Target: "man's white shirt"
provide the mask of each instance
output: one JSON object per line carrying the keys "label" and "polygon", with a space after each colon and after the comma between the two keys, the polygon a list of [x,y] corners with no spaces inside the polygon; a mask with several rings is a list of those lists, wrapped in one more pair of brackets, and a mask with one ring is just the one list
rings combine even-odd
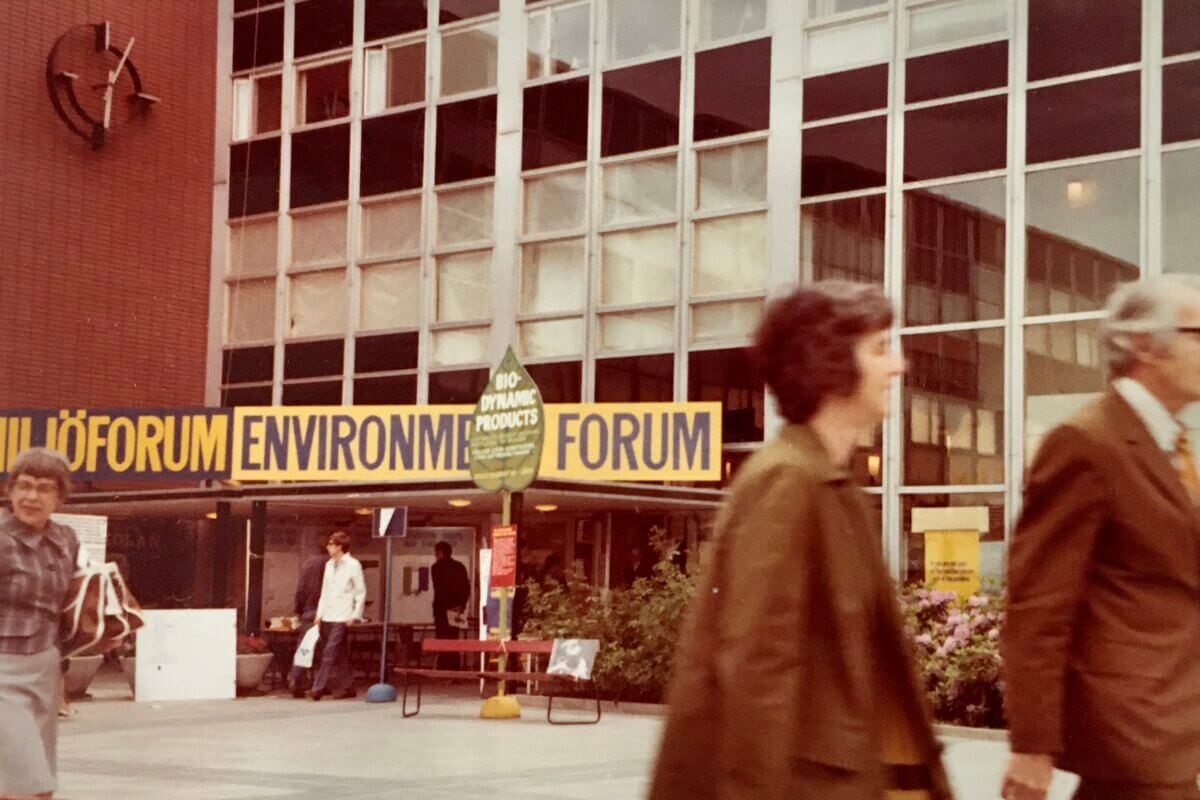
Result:
{"label": "man's white shirt", "polygon": [[362,567],[359,561],[347,553],[339,560],[330,559],[325,566],[320,599],[318,605],[317,616],[322,622],[343,623],[362,618],[364,613],[366,594],[365,580]]}

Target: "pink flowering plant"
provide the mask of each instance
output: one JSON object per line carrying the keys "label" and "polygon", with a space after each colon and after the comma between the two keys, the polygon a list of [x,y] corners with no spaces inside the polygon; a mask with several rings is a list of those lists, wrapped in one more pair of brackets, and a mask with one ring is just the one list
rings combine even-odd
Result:
{"label": "pink flowering plant", "polygon": [[1003,691],[1000,673],[999,632],[1004,618],[1002,589],[997,585],[987,584],[976,594],[960,599],[955,593],[913,584],[903,588],[900,599],[906,627],[913,643],[914,655],[937,721],[978,727],[1005,728],[1002,703]]}

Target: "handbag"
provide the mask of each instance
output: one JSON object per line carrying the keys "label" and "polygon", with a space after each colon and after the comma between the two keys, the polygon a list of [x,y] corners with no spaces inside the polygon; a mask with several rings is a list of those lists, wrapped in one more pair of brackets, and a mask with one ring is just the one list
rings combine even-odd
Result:
{"label": "handbag", "polygon": [[305,633],[296,649],[293,660],[293,666],[305,669],[312,669],[316,647],[320,634],[320,627],[314,624]]}
{"label": "handbag", "polygon": [[82,554],[73,577],[67,603],[60,617],[60,647],[64,658],[75,656],[104,654],[118,647],[136,630],[144,625],[144,618],[139,604],[130,591],[115,563],[84,563],[85,558]]}

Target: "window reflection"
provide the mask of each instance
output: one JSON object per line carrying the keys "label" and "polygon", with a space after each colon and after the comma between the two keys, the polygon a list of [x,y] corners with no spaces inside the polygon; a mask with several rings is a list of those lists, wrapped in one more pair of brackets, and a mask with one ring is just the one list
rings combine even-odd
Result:
{"label": "window reflection", "polygon": [[688,357],[688,401],[714,401],[722,403],[722,438],[724,442],[750,442],[762,440],[764,427],[764,385],[762,379],[756,375],[747,352],[741,348],[691,352]]}
{"label": "window reflection", "polygon": [[1005,237],[1005,179],[997,178],[907,191],[905,195],[905,322],[910,326],[1002,318],[1004,313]]}
{"label": "window reflection", "polygon": [[233,22],[233,71],[235,72],[281,62],[283,58],[284,30],[284,8],[276,8],[266,11],[236,18]]}
{"label": "window reflection", "polygon": [[653,355],[596,359],[595,402],[671,402],[674,398],[674,355]]}
{"label": "window reflection", "polygon": [[349,171],[349,125],[341,124],[292,134],[291,190],[290,196],[292,208],[346,199],[348,193]]}
{"label": "window reflection", "polygon": [[402,34],[426,29],[427,23],[426,0],[366,0],[364,29],[366,42]]}
{"label": "window reflection", "polygon": [[881,194],[829,202],[803,205],[801,213],[801,277],[806,278],[810,274],[813,281],[836,278],[854,281],[883,284],[886,197]]}
{"label": "window reflection", "polygon": [[1197,188],[1200,184],[1200,148],[1166,153],[1162,155],[1163,196],[1163,263],[1165,272],[1200,274],[1200,219],[1197,212]]}
{"label": "window reflection", "polygon": [[582,364],[578,361],[534,364],[525,365],[526,370],[537,385],[544,403],[577,403],[582,401]]}
{"label": "window reflection", "polygon": [[586,160],[587,155],[589,78],[587,76],[526,88],[524,94],[523,169],[534,169]]}
{"label": "window reflection", "polygon": [[1104,390],[1107,382],[1100,337],[1100,322],[1096,320],[1027,325],[1024,332],[1025,379],[1024,455],[1026,464],[1030,464],[1042,440],[1049,431],[1069,418]]}
{"label": "window reflection", "polygon": [[680,58],[670,59],[606,72],[603,77],[602,156],[612,156],[678,144],[680,104]]}
{"label": "window reflection", "polygon": [[1033,164],[1137,148],[1140,144],[1140,72],[1132,72],[1036,89],[1028,92],[1027,126],[1026,133],[1028,163]]}
{"label": "window reflection", "polygon": [[996,484],[1004,482],[1004,401],[1005,379],[1003,329],[994,329],[905,336],[902,347],[909,367],[904,379],[904,479],[906,485]]}
{"label": "window reflection", "polygon": [[861,120],[806,129],[802,134],[801,192],[804,197],[884,186],[886,182],[886,146],[887,120],[885,115]]}
{"label": "window reflection", "polygon": [[430,373],[428,381],[428,400],[429,404],[464,405],[474,405],[487,385],[489,372],[487,368]]}
{"label": "window reflection", "polygon": [[[1163,72],[1163,143],[1169,143],[1200,139],[1200,60],[1165,66]],[[1197,17],[1200,17],[1200,8],[1197,8]]]}
{"label": "window reflection", "polygon": [[1002,95],[958,103],[953,103],[910,111],[905,114],[905,150],[904,173],[906,181],[924,180],[1001,169],[1006,165],[1007,145],[1007,97]]}
{"label": "window reflection", "polygon": [[436,182],[440,184],[492,176],[495,172],[497,99],[495,95],[438,106],[436,160]]}
{"label": "window reflection", "polygon": [[363,120],[361,151],[361,195],[366,196],[421,187],[423,179],[425,109],[416,110]]}
{"label": "window reflection", "polygon": [[1142,0],[1106,0],[1098,3],[1075,0],[1029,0],[1028,78],[1032,81],[1132,63],[1141,58]]}
{"label": "window reflection", "polygon": [[1001,41],[937,53],[909,59],[906,63],[905,90],[906,102],[913,103],[953,96],[1005,86],[1008,80],[1008,41]]}
{"label": "window reflection", "polygon": [[280,137],[273,137],[234,144],[230,146],[230,170],[228,212],[231,219],[260,213],[277,211],[279,206],[280,152]]}
{"label": "window reflection", "polygon": [[1172,56],[1200,50],[1200,16],[1197,12],[1195,0],[1164,0],[1164,56]]}
{"label": "window reflection", "polygon": [[698,52],[695,57],[695,82],[694,140],[699,141],[769,128],[770,110],[771,39],[763,38],[752,42]]}
{"label": "window reflection", "polygon": [[608,0],[608,59],[609,63],[674,51],[681,47],[681,0]]}
{"label": "window reflection", "polygon": [[299,58],[340,48],[349,47],[352,41],[353,15],[353,0],[307,0],[295,5],[294,57]]}
{"label": "window reflection", "polygon": [[888,103],[888,64],[880,64],[867,67],[805,78],[803,86],[803,121],[808,122],[886,108]]}
{"label": "window reflection", "polygon": [[1100,310],[1115,283],[1138,279],[1140,212],[1140,160],[1133,158],[1029,173],[1026,184],[1026,313],[1032,315]]}

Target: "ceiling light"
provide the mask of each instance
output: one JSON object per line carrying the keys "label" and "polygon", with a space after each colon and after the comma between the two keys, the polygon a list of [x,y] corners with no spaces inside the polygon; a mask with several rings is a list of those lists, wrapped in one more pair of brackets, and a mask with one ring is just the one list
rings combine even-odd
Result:
{"label": "ceiling light", "polygon": [[207,519],[213,520],[217,519],[218,515],[215,511],[213,512],[209,512],[205,515]]}
{"label": "ceiling light", "polygon": [[374,509],[370,508],[355,508],[355,514],[361,516],[368,516],[374,513]]}
{"label": "ceiling light", "polygon": [[551,512],[557,510],[558,506],[554,504],[535,504],[535,509],[541,512]]}
{"label": "ceiling light", "polygon": [[467,499],[456,498],[448,501],[449,505],[456,508],[463,508],[471,506],[471,501]]}

